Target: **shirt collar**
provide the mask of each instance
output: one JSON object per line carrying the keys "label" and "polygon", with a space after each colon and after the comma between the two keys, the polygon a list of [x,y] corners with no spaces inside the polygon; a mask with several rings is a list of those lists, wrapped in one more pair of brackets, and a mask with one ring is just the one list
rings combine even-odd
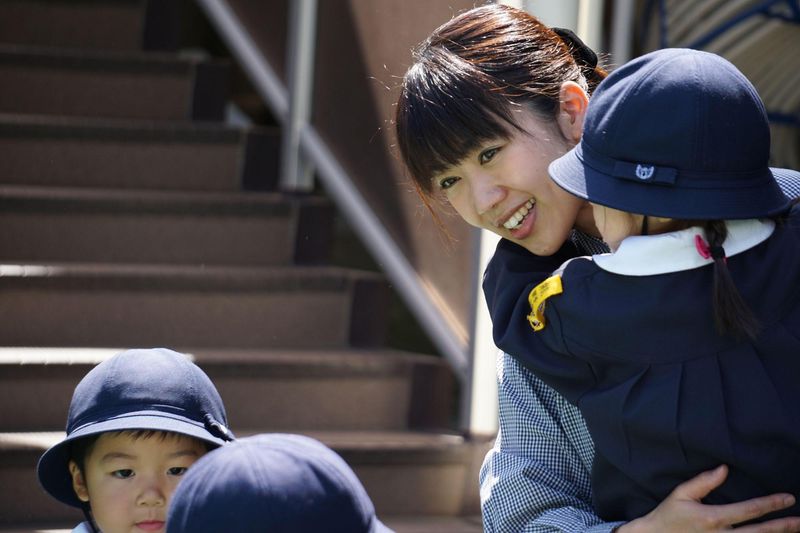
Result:
{"label": "shirt collar", "polygon": [[[684,230],[651,236],[634,236],[624,239],[615,253],[594,255],[593,259],[600,268],[612,273],[631,276],[648,276],[695,269],[712,263],[713,259],[704,259],[695,247],[695,235],[704,236],[701,227],[692,227]],[[730,257],[754,247],[769,238],[775,229],[775,223],[771,220],[750,219],[727,221],[728,235],[724,243],[725,254]]]}

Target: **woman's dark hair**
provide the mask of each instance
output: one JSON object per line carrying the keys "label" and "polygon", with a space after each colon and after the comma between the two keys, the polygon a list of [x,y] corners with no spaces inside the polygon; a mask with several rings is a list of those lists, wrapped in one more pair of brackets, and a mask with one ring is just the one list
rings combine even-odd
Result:
{"label": "woman's dark hair", "polygon": [[721,334],[729,334],[739,338],[744,337],[754,339],[760,331],[760,324],[752,311],[742,297],[735,284],[728,269],[723,244],[728,234],[727,228],[724,221],[718,220],[704,221],[702,225],[714,263],[713,285],[712,292],[714,315],[715,322],[718,330]]}
{"label": "woman's dark hair", "polygon": [[553,121],[559,106],[560,87],[564,81],[575,81],[590,93],[607,73],[596,65],[596,56],[570,33],[558,34],[524,11],[500,4],[493,4],[468,10],[439,27],[414,51],[414,63],[405,74],[396,108],[395,126],[400,153],[423,200],[432,194],[431,177],[457,163],[489,139],[508,138],[511,129],[520,129],[513,115],[513,109],[524,106]]}

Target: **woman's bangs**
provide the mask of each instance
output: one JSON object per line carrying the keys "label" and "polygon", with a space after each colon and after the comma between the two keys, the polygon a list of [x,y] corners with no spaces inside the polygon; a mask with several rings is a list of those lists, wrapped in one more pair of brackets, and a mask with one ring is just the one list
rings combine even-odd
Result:
{"label": "woman's bangs", "polygon": [[489,140],[509,137],[508,126],[515,126],[509,112],[510,101],[495,87],[480,83],[474,73],[459,72],[458,68],[444,68],[440,63],[436,69],[419,69],[414,76],[407,77],[401,107],[398,111],[398,131],[403,138],[399,139],[410,170],[427,192],[431,189],[430,179],[447,168],[458,164],[473,151]]}

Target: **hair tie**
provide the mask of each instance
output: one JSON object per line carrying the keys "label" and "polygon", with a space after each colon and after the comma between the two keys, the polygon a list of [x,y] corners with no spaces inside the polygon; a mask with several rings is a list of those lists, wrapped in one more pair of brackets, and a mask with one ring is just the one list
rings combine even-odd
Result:
{"label": "hair tie", "polygon": [[598,63],[598,55],[589,47],[571,30],[563,28],[559,28],[553,27],[552,30],[567,44],[574,59],[579,63],[594,69]]}
{"label": "hair tie", "polygon": [[724,248],[721,246],[710,246],[709,250],[711,258],[715,260],[721,259],[722,260],[726,260],[726,254]]}
{"label": "hair tie", "polygon": [[720,259],[727,262],[726,252],[722,246],[709,246],[707,242],[699,235],[695,235],[695,246],[698,253],[705,259],[710,259],[716,260]]}

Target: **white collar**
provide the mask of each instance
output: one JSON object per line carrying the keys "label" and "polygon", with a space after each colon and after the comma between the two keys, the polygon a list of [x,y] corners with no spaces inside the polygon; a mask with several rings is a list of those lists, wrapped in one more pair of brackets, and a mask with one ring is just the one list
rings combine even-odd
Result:
{"label": "white collar", "polygon": [[[632,236],[624,239],[616,252],[592,256],[599,267],[609,272],[629,276],[640,276],[655,275],[688,270],[698,268],[712,263],[714,259],[704,259],[696,249],[695,236],[703,234],[699,227],[692,227],[684,230],[651,236]],[[730,257],[754,247],[769,238],[775,229],[775,223],[771,220],[748,219],[726,221],[728,236],[724,243],[725,254]]]}

